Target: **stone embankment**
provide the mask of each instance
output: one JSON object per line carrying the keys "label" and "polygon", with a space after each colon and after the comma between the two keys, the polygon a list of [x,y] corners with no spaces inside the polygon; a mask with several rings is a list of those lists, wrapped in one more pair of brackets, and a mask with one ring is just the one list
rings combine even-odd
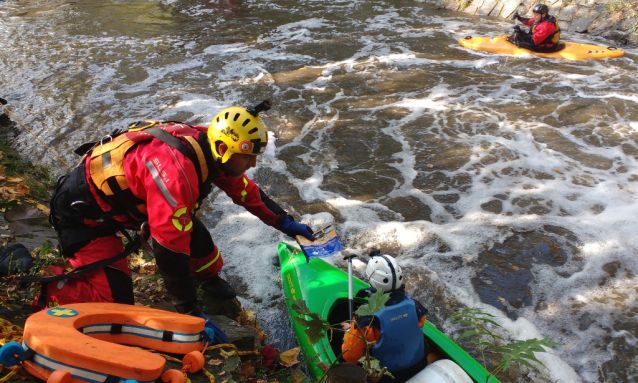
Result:
{"label": "stone embankment", "polygon": [[544,3],[550,8],[550,15],[556,16],[562,31],[573,32],[605,37],[620,45],[629,44],[638,45],[638,1],[630,0],[492,0],[426,0],[436,2],[435,7],[484,16],[490,16],[508,19],[516,12],[525,17],[533,17],[531,10],[537,3]]}

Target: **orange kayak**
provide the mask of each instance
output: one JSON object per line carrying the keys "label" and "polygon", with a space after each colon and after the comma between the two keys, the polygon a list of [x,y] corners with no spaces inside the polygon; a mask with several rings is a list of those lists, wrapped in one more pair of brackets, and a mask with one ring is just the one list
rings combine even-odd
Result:
{"label": "orange kayak", "polygon": [[534,52],[525,48],[521,48],[508,41],[507,36],[483,37],[477,37],[467,36],[458,40],[459,44],[464,47],[487,52],[495,53],[516,55],[525,54],[531,54],[542,57],[575,60],[614,58],[625,56],[625,51],[615,47],[606,47],[587,44],[576,43],[567,41],[563,42],[566,47],[556,52],[546,53]]}

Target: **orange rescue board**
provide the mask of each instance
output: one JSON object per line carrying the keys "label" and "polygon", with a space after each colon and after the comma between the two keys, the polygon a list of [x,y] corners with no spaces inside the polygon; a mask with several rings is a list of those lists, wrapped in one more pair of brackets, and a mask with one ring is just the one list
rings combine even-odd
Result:
{"label": "orange rescue board", "polygon": [[201,318],[144,307],[110,303],[80,303],[62,306],[41,311],[29,317],[25,324],[23,346],[33,349],[36,353],[33,360],[36,364],[24,365],[28,372],[35,376],[48,377],[53,371],[62,370],[71,372],[74,383],[104,381],[107,376],[115,376],[125,380],[130,379],[140,382],[153,382],[160,376],[165,364],[165,358],[147,351],[122,345],[126,344],[145,347],[164,352],[183,354],[203,349],[204,320]]}
{"label": "orange rescue board", "polygon": [[534,52],[527,49],[518,47],[507,40],[507,36],[485,37],[474,37],[468,36],[458,40],[459,44],[464,47],[487,52],[495,53],[516,55],[525,54],[531,54],[542,57],[551,58],[574,60],[613,58],[625,56],[625,51],[621,49],[613,47],[607,47],[563,41],[566,47],[559,51],[550,53],[546,53]]}

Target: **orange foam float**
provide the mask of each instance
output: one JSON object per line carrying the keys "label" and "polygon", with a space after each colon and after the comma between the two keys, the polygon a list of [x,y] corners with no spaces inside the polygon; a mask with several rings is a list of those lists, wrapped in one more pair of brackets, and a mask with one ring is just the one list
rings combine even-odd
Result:
{"label": "orange foam float", "polygon": [[140,346],[163,352],[189,354],[184,360],[185,369],[192,373],[201,363],[205,334],[204,328],[205,322],[202,318],[145,307],[111,303],[80,303],[51,308],[37,313],[28,318],[25,325],[22,345],[13,341],[2,347],[0,358],[4,362],[8,360],[19,362],[23,359],[30,360],[22,366],[30,373],[51,383],[56,382],[74,383],[95,382],[116,383],[128,381],[155,382],[162,374],[166,361],[164,357],[145,350],[124,345]]}

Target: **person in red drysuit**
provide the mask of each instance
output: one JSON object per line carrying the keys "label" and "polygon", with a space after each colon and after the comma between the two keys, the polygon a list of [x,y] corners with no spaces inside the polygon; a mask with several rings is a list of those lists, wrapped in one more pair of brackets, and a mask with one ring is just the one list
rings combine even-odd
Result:
{"label": "person in red drysuit", "polygon": [[533,9],[534,18],[526,18],[522,17],[517,13],[514,14],[513,19],[517,19],[522,23],[531,27],[529,33],[523,31],[519,26],[515,26],[515,34],[513,38],[518,46],[529,49],[536,52],[552,52],[558,50],[563,47],[559,45],[560,35],[560,28],[557,20],[552,16],[548,15],[549,8],[543,4],[537,4]]}
{"label": "person in red drysuit", "polygon": [[[79,167],[59,179],[51,203],[51,221],[58,234],[60,250],[74,268],[112,257],[124,251],[122,240],[117,234],[125,229],[136,229],[147,225],[154,254],[161,276],[178,312],[200,315],[201,305],[197,300],[196,287],[198,281],[206,293],[225,299],[235,297],[234,289],[218,275],[223,265],[223,259],[204,224],[193,213],[216,185],[237,204],[242,206],[265,223],[292,237],[300,235],[313,240],[312,228],[298,223],[243,173],[256,166],[256,157],[263,153],[268,142],[266,129],[257,113],[269,109],[270,103],[266,101],[254,108],[231,107],[219,113],[208,128],[172,122],[142,121],[131,125],[127,131],[115,133],[104,138],[89,151]],[[81,302],[110,302],[134,304],[132,278],[125,259],[121,259],[96,271],[64,281],[48,283],[39,307]],[[60,275],[65,270],[49,267],[49,272]]]}

